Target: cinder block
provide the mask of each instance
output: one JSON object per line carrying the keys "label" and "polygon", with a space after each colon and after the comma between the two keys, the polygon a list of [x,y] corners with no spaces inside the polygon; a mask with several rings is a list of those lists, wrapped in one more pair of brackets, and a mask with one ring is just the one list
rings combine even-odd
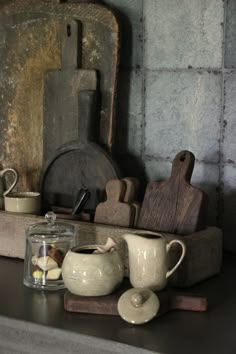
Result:
{"label": "cinder block", "polygon": [[221,74],[202,72],[187,72],[147,71],[146,84],[146,100],[145,104],[146,110],[145,142],[144,147],[146,155],[153,156],[157,158],[171,159],[175,156],[177,152],[185,149],[193,151],[198,160],[202,160],[206,162],[218,162],[219,156],[220,123],[221,101]]}
{"label": "cinder block", "polygon": [[120,23],[121,36],[121,40],[120,63],[122,68],[137,68],[142,66],[143,40],[143,32],[142,9],[142,0],[106,0],[102,2],[111,7],[115,12]]}
{"label": "cinder block", "polygon": [[236,107],[236,99],[235,101],[236,93],[236,72],[232,72],[225,75],[225,100],[224,123],[224,130],[223,153],[223,157],[224,161],[229,163],[236,162],[236,121],[235,117]]}
{"label": "cinder block", "polygon": [[116,121],[116,142],[115,147],[116,151],[120,154],[125,153],[129,153],[135,156],[141,156],[142,130],[142,79],[141,72],[137,70],[136,71],[123,71],[119,73],[118,80],[118,85]]}
{"label": "cinder block", "polygon": [[222,0],[208,0],[204,1],[188,0],[177,1],[169,0],[149,0],[144,2],[144,17],[145,39],[144,43],[145,63],[145,67],[150,69],[169,68],[186,68],[190,67],[197,68],[220,68],[222,63],[222,44],[223,38],[224,4]]}
{"label": "cinder block", "polygon": [[224,62],[225,68],[235,68],[236,66],[236,4],[235,0],[229,0],[226,2],[226,19],[225,32],[226,30],[225,39],[225,55]]}
{"label": "cinder block", "polygon": [[229,251],[235,253],[236,251],[236,164],[232,165],[225,165],[224,168],[223,180],[224,186],[224,210],[223,219],[224,241],[224,248]]}

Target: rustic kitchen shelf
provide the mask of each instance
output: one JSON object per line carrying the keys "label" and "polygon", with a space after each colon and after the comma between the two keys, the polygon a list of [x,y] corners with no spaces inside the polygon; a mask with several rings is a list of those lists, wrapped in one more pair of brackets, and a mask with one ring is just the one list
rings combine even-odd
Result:
{"label": "rustic kitchen shelf", "polygon": [[[187,250],[185,259],[181,265],[169,280],[170,284],[176,286],[187,287],[212,276],[219,273],[221,268],[222,260],[223,239],[222,232],[219,228],[213,227],[209,227],[206,229],[187,236],[178,236],[174,234],[164,234],[168,239],[179,238],[185,242]],[[4,256],[13,257],[24,259],[25,247],[25,231],[30,225],[40,221],[44,221],[44,217],[24,214],[10,213],[4,211],[0,211],[0,255]],[[116,242],[121,256],[125,263],[126,269],[126,275],[128,275],[128,254],[126,244],[122,237],[123,233],[139,231],[137,229],[133,229],[106,225],[79,221],[65,220],[65,221],[74,225],[76,233],[76,244],[82,245],[95,243],[104,245],[108,237],[112,237]],[[178,248],[175,248],[170,255],[170,263],[176,263],[176,258],[178,255]]]}

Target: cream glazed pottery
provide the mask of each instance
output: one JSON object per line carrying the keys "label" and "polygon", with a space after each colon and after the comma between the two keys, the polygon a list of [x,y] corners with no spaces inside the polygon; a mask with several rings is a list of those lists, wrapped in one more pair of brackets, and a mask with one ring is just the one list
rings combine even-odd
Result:
{"label": "cream glazed pottery", "polygon": [[[131,285],[135,288],[148,288],[155,291],[163,289],[167,285],[167,280],[177,269],[183,260],[186,252],[186,246],[181,240],[175,239],[168,242],[164,236],[158,233],[147,231],[142,231],[134,233],[127,233],[122,236],[126,241],[128,246],[129,268],[129,276]],[[171,247],[176,244],[179,244],[182,249],[181,255],[178,261],[173,268],[169,270],[169,252]]]}
{"label": "cream glazed pottery", "polygon": [[109,250],[102,253],[97,253],[97,251],[100,247],[100,245],[88,245],[86,246],[74,247],[67,253],[62,266],[62,276],[66,287],[72,294],[84,296],[101,296],[110,294],[117,288],[118,288],[122,281],[124,276],[124,266],[117,250],[113,247]]}
{"label": "cream glazed pottery", "polygon": [[[4,196],[11,192],[13,190],[17,183],[19,178],[18,172],[15,170],[11,168],[7,168],[1,171],[0,172],[0,210],[3,210],[4,208]],[[7,174],[12,174],[13,180],[11,184],[6,190],[5,186],[6,187],[5,175]]]}
{"label": "cream glazed pottery", "polygon": [[127,322],[134,324],[141,324],[146,323],[153,319],[158,313],[160,307],[160,303],[159,299],[155,293],[149,289],[132,288],[128,290],[123,294],[121,296],[118,301],[117,308],[120,316]]}

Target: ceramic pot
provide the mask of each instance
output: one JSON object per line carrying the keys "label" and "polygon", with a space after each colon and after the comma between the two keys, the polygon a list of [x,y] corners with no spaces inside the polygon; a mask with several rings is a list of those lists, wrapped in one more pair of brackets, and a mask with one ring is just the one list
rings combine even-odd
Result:
{"label": "ceramic pot", "polygon": [[112,247],[107,253],[92,253],[99,246],[95,245],[87,245],[89,246],[73,247],[66,255],[62,267],[62,275],[66,288],[73,294],[84,296],[101,296],[111,294],[121,283],[124,276],[124,268],[123,263],[116,249]]}

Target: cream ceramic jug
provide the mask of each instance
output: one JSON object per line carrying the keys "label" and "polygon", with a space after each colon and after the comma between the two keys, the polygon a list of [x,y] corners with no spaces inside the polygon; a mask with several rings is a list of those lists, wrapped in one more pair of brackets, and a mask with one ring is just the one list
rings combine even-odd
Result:
{"label": "cream ceramic jug", "polygon": [[[141,231],[136,233],[127,233],[123,235],[123,237],[127,243],[128,247],[129,267],[129,276],[131,284],[134,288],[148,288],[155,291],[163,289],[167,283],[167,279],[172,275],[182,262],[186,252],[186,246],[182,241],[175,239],[168,242],[166,238],[162,235],[154,232],[145,231]],[[169,270],[169,249],[175,244],[179,244],[182,249],[181,255],[178,261],[173,268]]]}
{"label": "cream ceramic jug", "polygon": [[[4,196],[5,196],[11,192],[16,185],[18,181],[19,177],[17,171],[11,168],[7,168],[1,171],[0,172],[0,210],[3,210],[4,208]],[[6,189],[5,184],[5,174],[6,174],[9,173],[13,174],[13,181],[10,186]]]}

